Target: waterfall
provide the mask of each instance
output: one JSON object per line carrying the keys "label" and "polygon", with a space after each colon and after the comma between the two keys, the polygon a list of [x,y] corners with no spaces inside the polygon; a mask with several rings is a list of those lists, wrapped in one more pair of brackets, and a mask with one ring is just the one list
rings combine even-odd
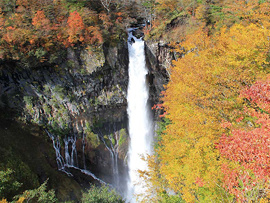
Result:
{"label": "waterfall", "polygon": [[[99,130],[98,136],[99,134],[99,139],[101,140],[108,151],[110,152],[111,162],[112,167],[111,168],[113,176],[113,184],[116,189],[119,189],[119,178],[118,161],[118,148],[119,136],[115,135],[116,140],[114,141],[113,142],[114,137],[113,139],[112,135],[108,135],[109,143],[108,145],[104,139],[102,132],[99,129],[98,132]],[[112,143],[117,142],[114,144]]]}
{"label": "waterfall", "polygon": [[118,161],[118,152],[119,148],[118,150],[119,144],[119,136],[116,132],[115,135],[115,142],[116,142],[114,146],[113,147],[111,135],[110,137],[111,145],[114,155],[114,163],[113,167],[114,179],[114,183],[117,188],[119,187],[119,176]]}
{"label": "waterfall", "polygon": [[70,156],[68,147],[69,143],[69,140],[65,137],[63,141],[64,141],[65,147],[65,160],[67,164],[71,165]]}
{"label": "waterfall", "polygon": [[[90,171],[86,170],[85,163],[85,158],[83,158],[84,162],[84,169],[79,168],[78,165],[78,161],[76,145],[77,138],[75,134],[73,137],[66,137],[62,140],[64,140],[65,148],[64,146],[65,159],[62,157],[61,152],[61,146],[59,138],[59,136],[54,136],[53,134],[46,130],[46,132],[51,139],[53,143],[53,146],[55,150],[56,154],[56,158],[58,169],[59,170],[65,173],[69,176],[73,176],[74,175],[67,170],[71,168],[78,170],[83,173],[89,176],[98,181],[102,184],[109,185],[110,187],[112,186],[106,183],[102,180],[98,178],[92,173]],[[71,144],[71,154],[70,156],[69,148],[69,144]],[[84,150],[84,140],[85,138],[83,136],[83,152]]]}
{"label": "waterfall", "polygon": [[[140,157],[147,154],[151,154],[151,145],[153,137],[153,123],[151,118],[150,109],[148,102],[149,91],[146,76],[148,73],[145,62],[144,43],[143,39],[138,39],[132,35],[132,28],[129,31],[128,47],[129,53],[129,79],[127,100],[128,102],[129,132],[130,142],[128,153],[128,178],[125,197],[127,201],[132,203],[136,202],[134,195],[143,194],[146,189],[146,185],[139,178],[138,170],[147,170],[147,163]],[[72,174],[68,172],[70,168],[79,170],[83,173],[88,175],[103,184],[105,184],[105,182],[86,169],[85,158],[83,156],[83,164],[82,168],[79,168],[76,145],[77,137],[76,135],[63,138],[64,144],[64,150],[62,150],[63,158],[61,154],[61,147],[59,138],[47,132],[53,143],[56,154],[58,169],[72,176]],[[113,129],[114,134],[105,134],[98,129],[95,130],[99,131],[98,136],[110,154],[111,160],[111,167],[107,170],[112,170],[113,178],[113,185],[117,188],[121,188],[120,180],[122,175],[118,168],[118,161],[119,143],[120,135],[116,133],[116,129]],[[82,142],[82,151],[84,156],[86,138],[83,133]],[[107,130],[105,126],[105,131],[111,132],[111,129]],[[103,138],[106,135],[106,140]]]}
{"label": "waterfall", "polygon": [[51,139],[53,143],[53,148],[54,148],[56,153],[56,157],[57,165],[59,170],[64,169],[64,167],[65,163],[63,158],[61,154],[61,147],[59,139],[59,137],[56,138],[50,133],[46,130],[47,133]]}
{"label": "waterfall", "polygon": [[[65,146],[65,157],[66,165],[74,166],[78,166],[78,161],[76,145],[77,137],[76,135],[73,135],[73,137],[66,137],[63,139]],[[69,151],[69,146],[71,143],[71,155]]]}
{"label": "waterfall", "polygon": [[149,92],[148,86],[146,80],[146,76],[148,72],[145,62],[144,41],[140,39],[135,38],[132,34],[133,29],[129,29],[129,41],[128,45],[129,53],[129,77],[128,94],[127,98],[128,102],[129,130],[130,139],[129,154],[128,167],[129,165],[129,178],[127,196],[127,201],[136,202],[134,195],[143,194],[146,189],[146,185],[141,181],[139,177],[138,170],[147,170],[147,163],[141,159],[141,155],[151,154],[151,145],[153,134],[152,123],[150,113],[150,109],[147,104]]}
{"label": "waterfall", "polygon": [[48,135],[51,139],[53,143],[53,148],[55,149],[56,155],[56,160],[58,168],[58,170],[59,170],[65,173],[69,176],[73,176],[72,174],[65,170],[65,161],[61,154],[61,146],[60,141],[58,136],[57,135],[56,139],[54,135],[50,133],[46,130],[46,131]]}
{"label": "waterfall", "polygon": [[83,166],[85,170],[86,168],[85,155],[85,133],[83,133],[82,147],[83,161]]}

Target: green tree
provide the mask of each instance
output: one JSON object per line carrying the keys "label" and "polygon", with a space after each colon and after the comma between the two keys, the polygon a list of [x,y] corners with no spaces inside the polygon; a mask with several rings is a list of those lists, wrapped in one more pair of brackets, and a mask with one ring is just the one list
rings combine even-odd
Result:
{"label": "green tree", "polygon": [[8,169],[4,171],[0,171],[0,199],[4,198],[5,197],[9,196],[10,193],[14,193],[15,192],[19,189],[22,184],[17,181],[14,180],[13,171],[10,169]]}
{"label": "green tree", "polygon": [[82,203],[123,203],[125,202],[123,198],[114,190],[111,190],[108,186],[104,186],[104,185],[100,187],[92,186],[87,192],[83,193],[82,198]]}
{"label": "green tree", "polygon": [[47,186],[48,178],[41,186],[36,189],[31,190],[27,190],[21,195],[16,198],[20,199],[18,201],[22,200],[29,203],[52,203],[57,202],[57,200],[55,196],[55,191],[53,190],[45,191],[47,190]]}

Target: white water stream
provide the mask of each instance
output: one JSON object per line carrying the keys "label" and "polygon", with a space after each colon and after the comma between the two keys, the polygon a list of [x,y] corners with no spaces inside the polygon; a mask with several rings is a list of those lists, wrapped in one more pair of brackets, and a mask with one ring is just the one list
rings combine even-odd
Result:
{"label": "white water stream", "polygon": [[147,170],[147,166],[146,162],[141,159],[141,156],[148,154],[151,154],[151,146],[153,134],[152,121],[150,114],[150,109],[147,104],[149,93],[148,85],[146,80],[146,76],[148,72],[146,67],[145,60],[144,42],[142,39],[138,39],[133,36],[130,28],[129,33],[129,41],[128,45],[129,53],[129,77],[128,94],[127,98],[128,102],[129,130],[130,139],[129,156],[128,167],[129,165],[129,177],[130,179],[128,183],[127,200],[129,202],[136,202],[135,196],[139,194],[143,194],[146,189],[146,185],[139,177],[138,170]]}
{"label": "white water stream", "polygon": [[[154,134],[153,123],[150,112],[150,108],[147,103],[148,101],[149,91],[146,76],[148,72],[145,61],[144,41],[142,39],[138,39],[132,35],[132,28],[129,31],[128,47],[129,53],[129,80],[127,100],[128,100],[128,106],[129,128],[130,144],[128,154],[128,164],[129,172],[128,170],[129,179],[127,185],[127,190],[125,196],[127,202],[136,203],[136,195],[143,194],[146,189],[146,185],[139,177],[138,170],[142,171],[147,170],[147,163],[141,157],[147,154],[151,154],[151,146]],[[86,169],[84,153],[85,147],[85,135],[83,134],[82,148],[83,154],[83,169],[79,168],[76,145],[77,138],[76,136],[66,137],[63,140],[65,145],[64,148],[64,158],[61,154],[61,147],[59,137],[55,136],[47,131],[46,131],[53,142],[53,146],[55,150],[58,169],[70,176],[74,176],[65,169],[72,168],[79,170],[83,173],[90,176],[101,183],[106,184],[104,181],[98,178],[92,173]],[[114,179],[114,186],[117,188],[120,183],[119,177],[120,175],[118,169],[118,146],[119,136],[115,134],[117,143],[113,145],[112,137],[109,135],[110,145],[106,143],[101,132],[99,137],[107,149],[110,153],[112,161],[112,168]],[[69,147],[71,144],[71,153]]]}
{"label": "white water stream", "polygon": [[[66,170],[66,169],[71,168],[73,168],[80,171],[85,174],[100,182],[102,184],[107,185],[111,186],[102,180],[98,178],[92,173],[85,168],[85,161],[84,164],[84,169],[79,168],[77,159],[78,161],[76,146],[76,138],[75,134],[74,137],[64,138],[65,147],[65,159],[62,157],[61,152],[61,146],[59,138],[50,133],[46,130],[47,133],[53,142],[53,146],[55,150],[56,154],[56,159],[58,167],[58,171],[59,170],[65,173],[69,176],[73,176],[74,175]],[[69,143],[71,143],[72,147],[71,155],[68,148],[68,147]],[[83,146],[83,151],[84,149],[84,144]],[[85,158],[82,159],[85,160]]]}

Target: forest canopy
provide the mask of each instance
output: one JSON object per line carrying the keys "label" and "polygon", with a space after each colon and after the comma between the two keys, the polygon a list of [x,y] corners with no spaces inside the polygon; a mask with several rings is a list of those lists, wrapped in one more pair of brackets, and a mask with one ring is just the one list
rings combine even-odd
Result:
{"label": "forest canopy", "polygon": [[47,61],[54,62],[54,57],[53,53],[59,52],[63,49],[76,46],[86,46],[96,47],[102,45],[104,41],[112,43],[125,37],[126,33],[126,26],[133,20],[128,17],[128,12],[121,12],[126,9],[131,5],[125,4],[121,4],[116,2],[106,5],[111,7],[110,12],[103,6],[102,1],[90,1],[52,0],[41,1],[27,0],[5,0],[0,2],[0,59],[4,60],[17,60],[31,58],[35,58],[42,62]]}

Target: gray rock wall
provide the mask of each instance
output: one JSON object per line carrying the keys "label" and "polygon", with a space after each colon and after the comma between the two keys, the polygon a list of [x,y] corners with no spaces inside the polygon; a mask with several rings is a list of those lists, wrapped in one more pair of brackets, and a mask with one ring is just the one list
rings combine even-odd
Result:
{"label": "gray rock wall", "polygon": [[[51,64],[36,68],[27,68],[20,61],[6,62],[0,64],[0,107],[2,112],[6,109],[11,109],[17,112],[18,119],[28,122],[35,123],[47,129],[52,133],[63,138],[66,136],[77,135],[77,147],[79,159],[84,156],[86,157],[87,168],[106,180],[112,175],[111,168],[110,154],[105,145],[117,148],[119,159],[119,163],[124,167],[124,160],[126,155],[128,139],[127,131],[126,98],[128,82],[128,51],[126,42],[113,47],[104,44],[103,47],[82,49],[83,48],[70,48],[65,51],[66,55],[60,64]],[[87,143],[86,144],[84,155],[82,153],[82,140],[84,135]],[[79,167],[83,167],[83,164],[80,160]]]}
{"label": "gray rock wall", "polygon": [[171,62],[174,58],[172,52],[171,53],[171,48],[164,44],[148,41],[150,42],[146,42],[145,48],[146,58],[146,63],[149,69],[149,76],[148,74],[150,89],[150,100],[152,104],[155,104],[160,103],[160,95],[163,90],[164,92],[164,86],[168,83],[170,75],[171,66]]}

